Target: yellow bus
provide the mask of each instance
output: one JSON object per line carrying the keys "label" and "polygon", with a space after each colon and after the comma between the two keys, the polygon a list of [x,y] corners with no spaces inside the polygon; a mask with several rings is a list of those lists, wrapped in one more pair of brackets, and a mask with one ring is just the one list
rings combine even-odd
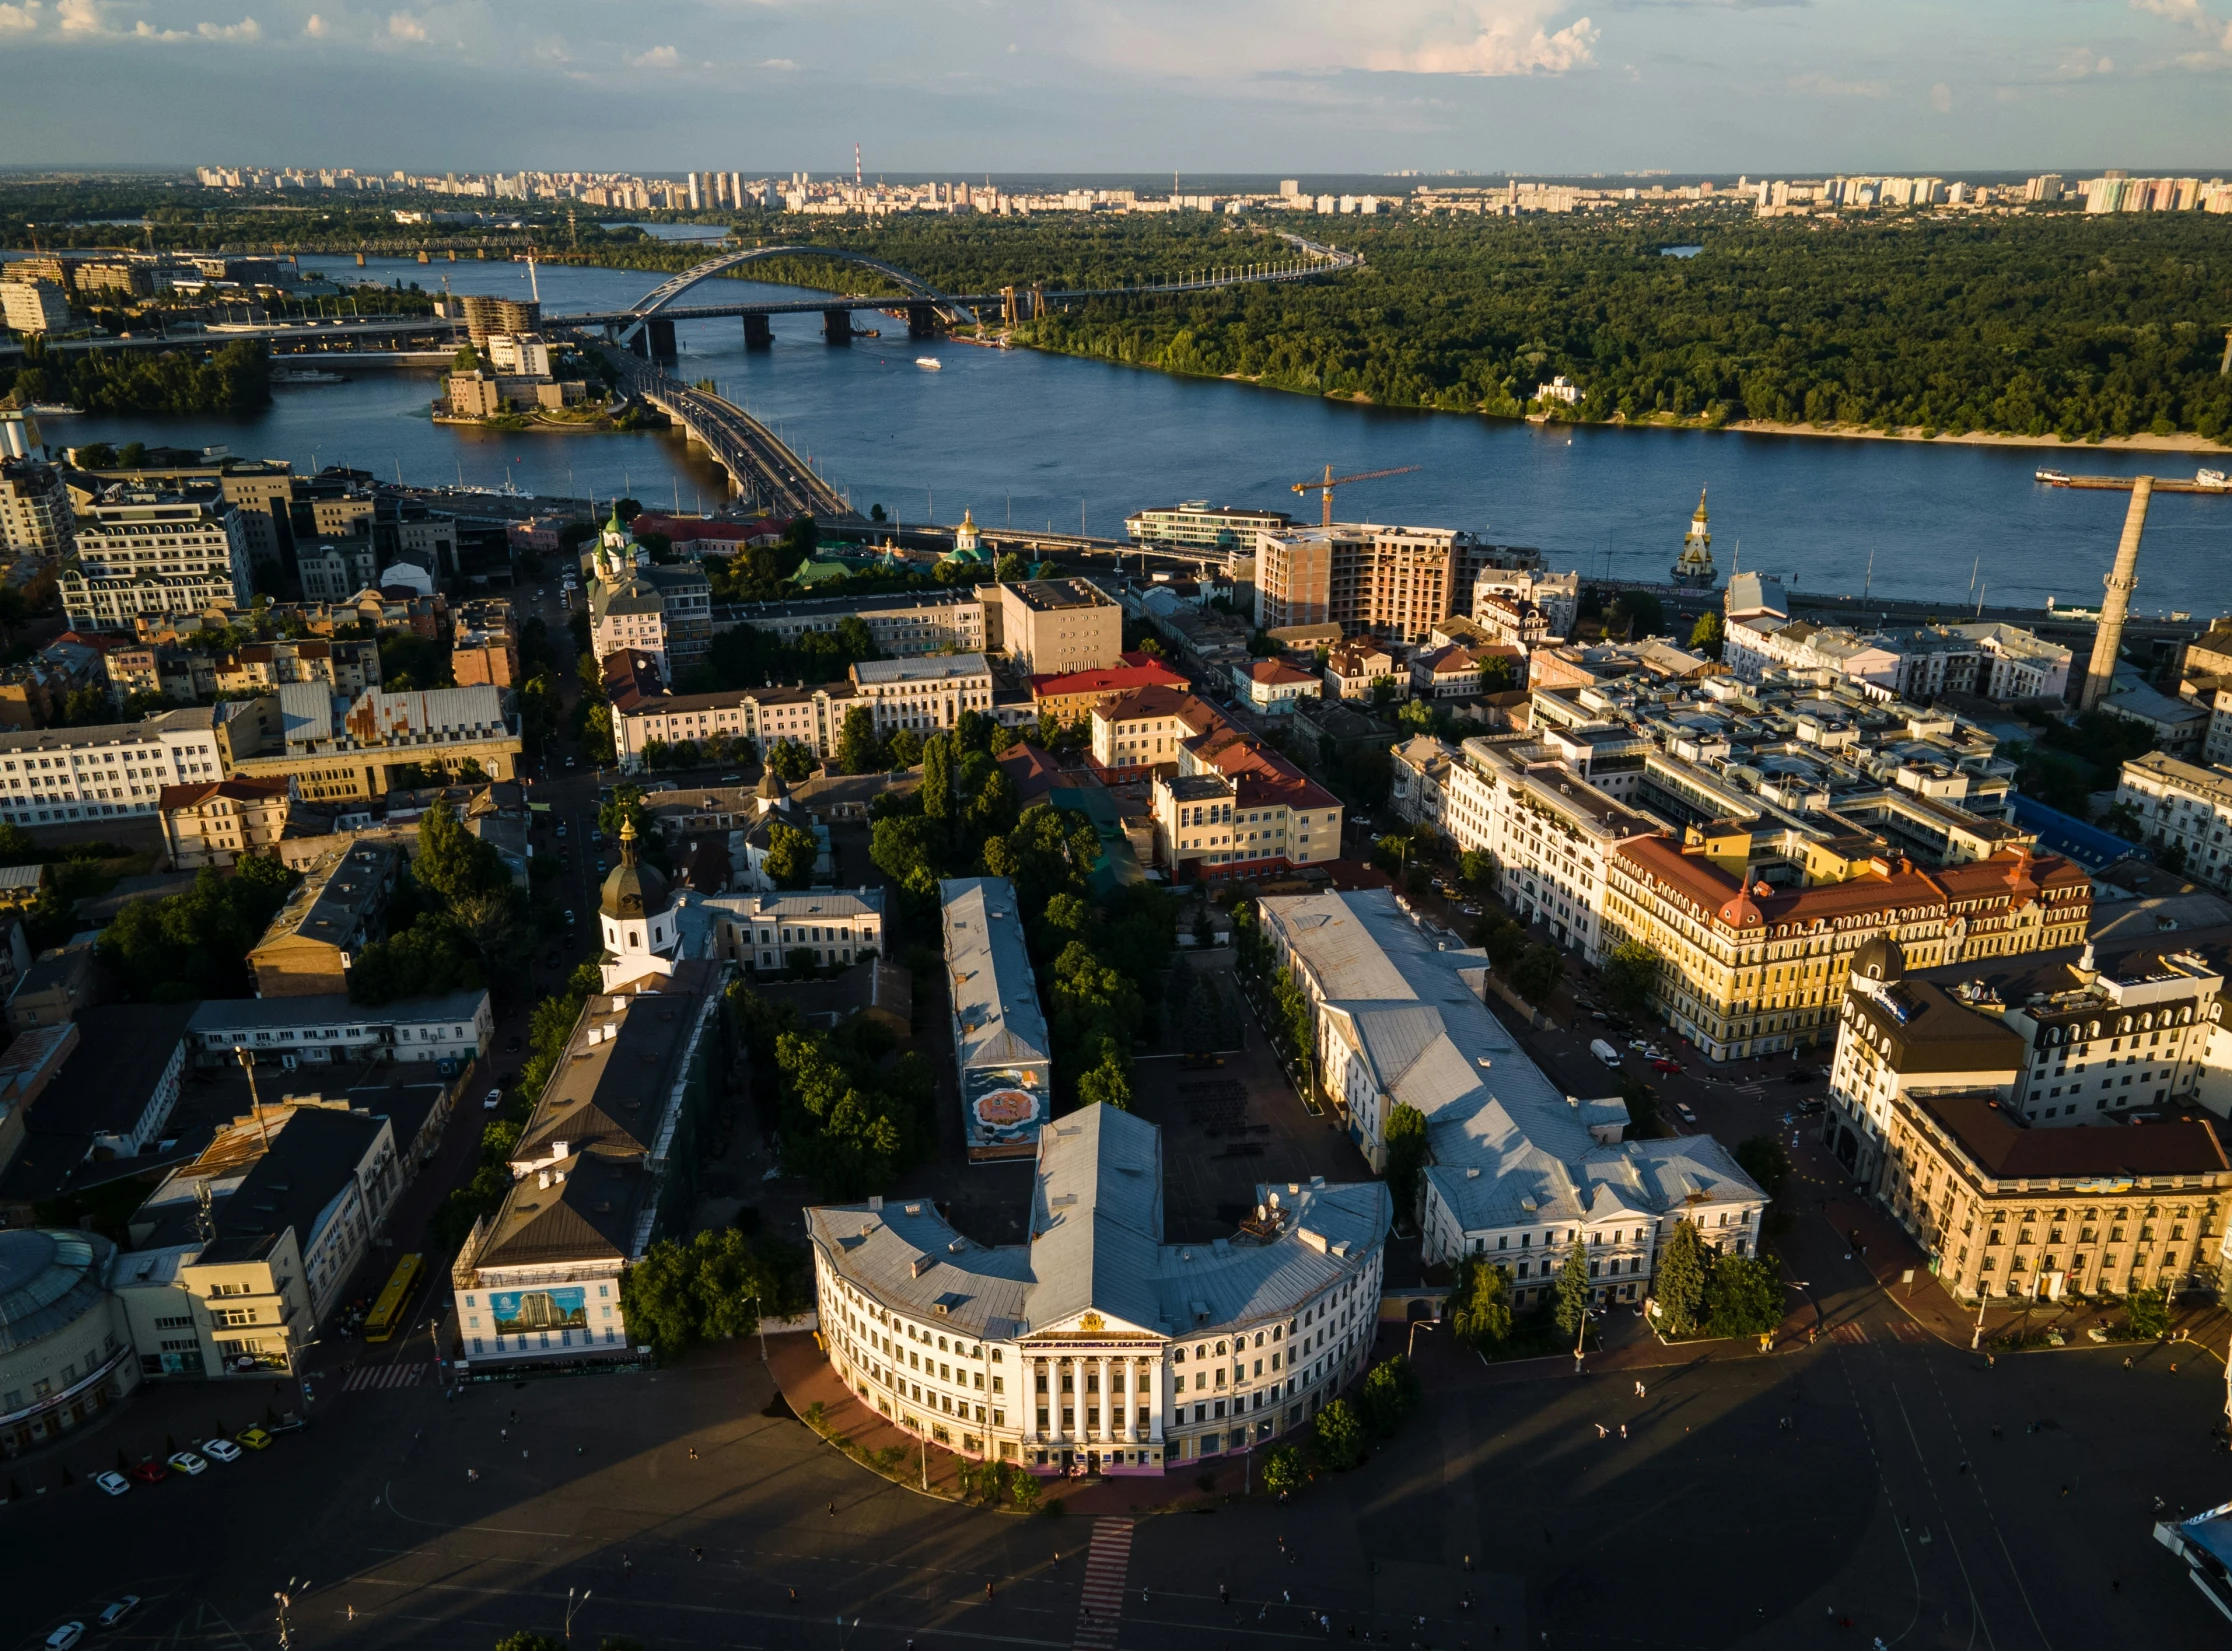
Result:
{"label": "yellow bus", "polygon": [[423,1257],[416,1253],[403,1256],[390,1278],[384,1286],[364,1324],[364,1337],[369,1342],[384,1342],[390,1339],[402,1325],[405,1313],[424,1266]]}

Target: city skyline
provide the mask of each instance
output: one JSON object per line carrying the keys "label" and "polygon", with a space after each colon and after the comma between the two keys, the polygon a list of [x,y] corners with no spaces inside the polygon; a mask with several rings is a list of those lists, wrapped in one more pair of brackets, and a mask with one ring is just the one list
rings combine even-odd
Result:
{"label": "city skyline", "polygon": [[364,8],[316,0],[0,0],[0,52],[18,68],[9,147],[17,165],[124,166],[192,150],[192,160],[395,167],[682,169],[710,164],[832,173],[862,144],[872,173],[1154,170],[1369,174],[1406,169],[1575,174],[1659,168],[1704,173],[2115,167],[2207,171],[2232,60],[2232,7],[2219,0],[2072,0],[2045,13],[2012,0],[1976,0],[1956,17],[1914,0],[1859,11],[1845,0],[1469,0],[1454,8],[1401,0],[1363,12],[1313,0],[1243,0],[1206,19],[1156,0],[1118,14],[1074,5],[914,9],[666,0],[618,11],[582,0],[554,0],[523,17],[472,4]]}

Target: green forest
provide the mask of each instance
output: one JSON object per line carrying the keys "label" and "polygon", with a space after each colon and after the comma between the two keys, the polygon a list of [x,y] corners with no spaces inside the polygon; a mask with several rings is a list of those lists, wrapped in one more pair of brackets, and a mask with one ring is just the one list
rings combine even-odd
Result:
{"label": "green forest", "polygon": [[[2232,382],[2217,373],[2232,307],[2232,220],[2194,213],[1754,220],[1705,212],[1660,217],[1342,220],[1339,241],[1367,255],[1366,267],[1311,283],[1166,297],[1093,299],[1019,328],[1019,340],[1046,349],[1192,375],[1241,377],[1273,388],[1404,406],[1518,417],[1537,383],[1564,372],[1587,392],[1578,420],[1772,421],[1950,433],[1998,432],[2081,440],[2146,432],[2232,439]],[[815,225],[813,239],[887,259],[949,291],[985,291],[1034,278],[1053,288],[1139,284],[1197,269],[1280,256],[1271,238],[1190,214],[1176,217],[891,218],[873,226]],[[750,265],[751,277],[872,292],[874,277],[842,262],[789,260]],[[596,261],[650,269],[682,268],[703,249],[607,244]],[[1666,257],[1665,247],[1698,245],[1695,257]]]}
{"label": "green forest", "polygon": [[260,342],[236,342],[208,351],[193,348],[155,351],[128,349],[44,353],[32,339],[20,365],[0,365],[0,396],[12,395],[19,404],[61,402],[95,415],[144,414],[245,414],[260,410],[270,402],[267,352]]}

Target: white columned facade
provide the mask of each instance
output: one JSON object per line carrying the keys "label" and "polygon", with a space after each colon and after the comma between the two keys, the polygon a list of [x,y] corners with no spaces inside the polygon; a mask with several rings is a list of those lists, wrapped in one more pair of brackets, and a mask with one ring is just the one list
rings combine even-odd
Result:
{"label": "white columned facade", "polygon": [[1168,1356],[1166,1352],[1154,1360],[1150,1368],[1150,1442],[1157,1446],[1162,1444],[1164,1436],[1164,1359]]}
{"label": "white columned facade", "polygon": [[1114,1425],[1113,1396],[1110,1390],[1111,1360],[1105,1352],[1097,1358],[1099,1427],[1101,1443],[1107,1444],[1116,1438]]}

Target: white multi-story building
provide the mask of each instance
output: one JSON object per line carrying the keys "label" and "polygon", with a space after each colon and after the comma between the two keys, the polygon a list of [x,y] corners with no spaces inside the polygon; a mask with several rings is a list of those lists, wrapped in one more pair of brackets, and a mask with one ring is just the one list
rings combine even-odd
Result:
{"label": "white multi-story building", "polygon": [[1494,860],[1497,892],[1523,921],[1543,921],[1557,943],[1575,948],[1591,963],[1602,962],[1608,947],[1603,918],[1609,861],[1621,844],[1663,829],[1576,773],[1554,744],[1542,740],[1477,736],[1466,741],[1447,773],[1444,830],[1460,851],[1486,851]]}
{"label": "white multi-story building", "polygon": [[130,723],[0,733],[0,817],[16,825],[44,825],[136,815],[156,815],[164,786],[219,781],[230,772],[222,708],[184,708]]}
{"label": "white multi-story building", "polygon": [[952,728],[965,710],[991,714],[993,685],[989,661],[980,653],[858,662],[850,669],[854,700],[869,707],[879,734],[902,728],[924,732]]}
{"label": "white multi-story building", "polygon": [[1711,1135],[1625,1141],[1625,1101],[1566,1096],[1542,1074],[1485,1004],[1486,954],[1437,946],[1387,890],[1263,899],[1263,932],[1311,1007],[1321,1085],[1340,1107],[1352,1139],[1376,1167],[1385,1167],[1388,1117],[1407,1104],[1425,1116],[1429,1154],[1417,1217],[1427,1264],[1485,1258],[1510,1272],[1515,1307],[1540,1301],[1576,1246],[1587,1260],[1594,1304],[1639,1302],[1649,1294],[1660,1248],[1686,1220],[1710,1249],[1735,1256],[1756,1253],[1766,1196]]}
{"label": "white multi-story building", "polygon": [[65,614],[71,626],[87,629],[132,631],[136,615],[246,609],[251,599],[249,558],[240,511],[214,490],[183,495],[117,484],[76,513],[73,553],[65,557],[58,577]]}
{"label": "white multi-story building", "polygon": [[2150,844],[2182,852],[2184,873],[2217,888],[2232,887],[2232,796],[2232,769],[2199,766],[2154,751],[2123,764],[2117,790],[2117,803],[2131,808],[2139,819],[2141,833]]}
{"label": "white multi-story building", "polygon": [[1524,641],[1529,648],[1539,641],[1557,643],[1570,636],[1577,618],[1579,601],[1579,578],[1577,570],[1558,575],[1536,568],[1490,568],[1480,571],[1473,587],[1471,612],[1474,618],[1494,632],[1500,631],[1499,616],[1490,612],[1490,604],[1507,609],[1514,603],[1529,603],[1541,616],[1543,633],[1540,637],[1499,636],[1499,640]]}
{"label": "white multi-story building", "polygon": [[766,632],[793,646],[812,633],[837,631],[847,620],[859,619],[879,653],[889,658],[907,658],[936,653],[981,653],[986,645],[984,602],[972,592],[943,591],[847,597],[811,598],[725,607],[713,617],[717,630],[740,625]]}
{"label": "white multi-story building", "polygon": [[1390,1201],[1380,1183],[1259,1186],[1255,1219],[1233,1237],[1179,1246],[1163,1239],[1161,1137],[1153,1124],[1096,1104],[1040,1128],[1026,1244],[989,1247],[957,1233],[929,1200],[815,1207],[807,1212],[821,1334],[839,1379],[894,1425],[971,1457],[1009,1462],[1035,1473],[1161,1474],[1171,1467],[1238,1453],[1299,1429],[1366,1364],[1377,1318]]}

